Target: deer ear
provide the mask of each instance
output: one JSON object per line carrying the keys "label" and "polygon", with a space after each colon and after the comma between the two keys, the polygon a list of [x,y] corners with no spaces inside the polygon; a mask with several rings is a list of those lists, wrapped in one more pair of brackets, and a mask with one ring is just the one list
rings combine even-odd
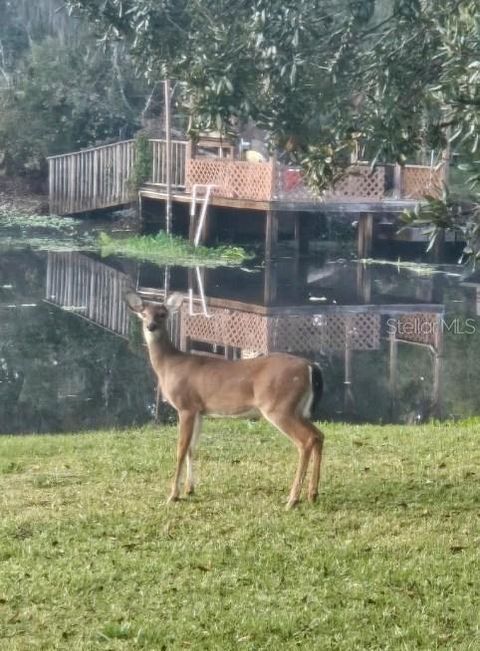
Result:
{"label": "deer ear", "polygon": [[183,302],[184,298],[180,293],[176,292],[170,295],[165,302],[165,304],[169,309],[174,310],[178,310]]}
{"label": "deer ear", "polygon": [[140,296],[134,292],[127,292],[125,295],[125,300],[130,310],[138,314],[143,311],[144,307],[144,303]]}

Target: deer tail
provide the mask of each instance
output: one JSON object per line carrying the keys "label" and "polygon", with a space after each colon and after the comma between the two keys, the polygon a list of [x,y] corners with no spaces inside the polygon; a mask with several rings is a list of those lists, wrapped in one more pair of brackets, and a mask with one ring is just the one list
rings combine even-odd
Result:
{"label": "deer tail", "polygon": [[315,363],[311,365],[311,377],[313,396],[313,402],[311,407],[311,411],[312,417],[316,416],[318,412],[318,408],[323,394],[323,386],[324,386],[322,373],[319,365]]}

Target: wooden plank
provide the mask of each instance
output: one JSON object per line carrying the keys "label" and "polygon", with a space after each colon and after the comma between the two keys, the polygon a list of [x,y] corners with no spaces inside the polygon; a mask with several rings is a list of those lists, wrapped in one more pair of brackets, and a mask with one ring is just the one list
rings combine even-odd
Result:
{"label": "wooden plank", "polygon": [[367,213],[362,213],[359,220],[357,238],[357,247],[358,255],[361,259],[370,257],[373,243],[373,218],[371,214]]}
{"label": "wooden plank", "polygon": [[50,160],[48,161],[49,173],[49,211],[51,214],[51,210],[54,193],[54,187],[55,179],[54,168],[55,162]]}
{"label": "wooden plank", "polygon": [[279,222],[279,212],[267,209],[265,221],[265,258],[268,260],[274,257],[277,254]]}

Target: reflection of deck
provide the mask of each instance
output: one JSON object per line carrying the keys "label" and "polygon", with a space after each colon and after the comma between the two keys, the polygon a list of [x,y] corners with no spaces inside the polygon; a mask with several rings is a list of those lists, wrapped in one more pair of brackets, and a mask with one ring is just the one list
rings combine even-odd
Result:
{"label": "reflection of deck", "polygon": [[[399,346],[404,344],[422,346],[432,355],[432,406],[438,416],[441,412],[443,345],[442,322],[444,312],[442,304],[322,305],[272,307],[220,298],[205,298],[205,304],[197,297],[189,304],[189,294],[184,287],[185,299],[181,309],[170,322],[170,337],[181,350],[200,354],[219,355],[234,359],[278,352],[288,352],[315,359],[333,356],[342,372],[346,406],[353,401],[352,388],[354,384],[353,353],[357,352],[361,354],[380,350],[383,341],[388,342],[388,383],[391,400],[396,400]],[[46,300],[51,303],[123,337],[129,337],[129,318],[123,298],[124,290],[134,284],[127,275],[83,254],[73,253],[48,253]],[[165,291],[139,287],[138,291],[148,300],[164,300]]]}
{"label": "reflection of deck", "polygon": [[129,318],[123,295],[130,282],[128,276],[100,262],[78,253],[50,253],[48,255],[46,291],[46,300],[91,322],[123,337],[127,337],[129,330]]}

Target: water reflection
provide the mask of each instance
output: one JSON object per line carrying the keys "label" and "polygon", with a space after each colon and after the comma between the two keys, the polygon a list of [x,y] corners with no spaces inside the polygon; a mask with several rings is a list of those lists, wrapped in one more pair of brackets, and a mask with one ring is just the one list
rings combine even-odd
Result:
{"label": "water reflection", "polygon": [[[244,269],[203,269],[167,268],[115,259],[101,260],[90,254],[53,252],[46,254],[16,251],[2,256],[0,292],[0,432],[59,431],[137,424],[151,420],[157,406],[153,378],[146,361],[137,324],[130,318],[121,297],[126,287],[133,286],[148,299],[160,300],[172,290],[186,295],[182,309],[171,322],[171,336],[181,349],[204,355],[220,355],[233,359],[280,351],[302,355],[320,362],[324,370],[327,389],[319,416],[328,419],[413,422],[431,417],[466,416],[480,412],[476,387],[480,378],[480,342],[478,326],[479,285],[474,276],[464,283],[454,275],[434,273],[419,276],[415,271],[389,265],[368,267],[351,260],[328,258],[311,260],[287,259],[267,266]],[[169,411],[160,404],[161,417]]]}

